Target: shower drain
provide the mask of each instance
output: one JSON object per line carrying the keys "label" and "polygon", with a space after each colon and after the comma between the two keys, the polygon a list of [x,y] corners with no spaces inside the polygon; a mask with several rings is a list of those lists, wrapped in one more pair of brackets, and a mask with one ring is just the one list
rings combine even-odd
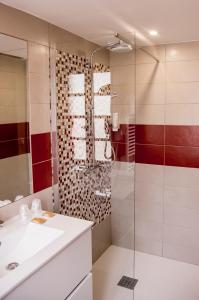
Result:
{"label": "shower drain", "polygon": [[122,276],[122,277],[118,283],[118,287],[119,286],[129,289],[133,290],[138,281],[139,280],[130,277],[124,276]]}
{"label": "shower drain", "polygon": [[9,263],[6,268],[8,270],[13,270],[19,266],[19,263],[15,262],[11,262],[13,263]]}

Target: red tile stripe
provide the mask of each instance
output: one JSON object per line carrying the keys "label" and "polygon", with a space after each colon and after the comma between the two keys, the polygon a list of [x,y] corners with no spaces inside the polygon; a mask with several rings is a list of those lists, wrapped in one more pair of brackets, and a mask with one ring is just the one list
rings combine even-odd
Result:
{"label": "red tile stripe", "polygon": [[152,164],[163,165],[164,163],[164,146],[156,145],[146,145],[136,144],[136,148],[135,161],[138,163]]}
{"label": "red tile stripe", "polygon": [[138,144],[148,144],[159,145],[163,145],[164,143],[164,126],[162,125],[157,125],[159,126],[153,125],[136,125],[136,137],[135,137],[137,145]]}
{"label": "red tile stripe", "polygon": [[170,146],[165,146],[165,165],[172,166],[186,167],[195,168],[199,168],[199,147],[186,147],[182,146],[180,147]]}
{"label": "red tile stripe", "polygon": [[23,154],[28,153],[30,152],[29,133],[29,123],[25,122],[23,123],[16,123],[4,124],[0,124],[0,159],[3,159]]}
{"label": "red tile stripe", "polygon": [[51,137],[49,132],[45,133],[31,135],[31,139],[32,155],[32,162],[33,164],[51,159]]}
{"label": "red tile stripe", "polygon": [[165,145],[182,146],[188,146],[195,147],[199,147],[199,126],[174,126],[168,125],[166,126],[165,127]]}
{"label": "red tile stripe", "polygon": [[33,175],[33,186],[34,192],[37,192],[49,187],[52,186],[52,167],[51,160],[49,160],[47,161],[35,164],[32,165]]}
{"label": "red tile stripe", "polygon": [[139,163],[156,164],[171,166],[199,168],[199,126],[169,125],[136,125],[136,150],[135,161]]}
{"label": "red tile stripe", "polygon": [[5,141],[15,140],[29,137],[29,123],[27,122],[24,122],[20,123],[14,123],[4,124],[0,124],[0,142]]}
{"label": "red tile stripe", "polygon": [[3,159],[28,153],[30,152],[30,147],[29,138],[22,138],[24,139],[19,139],[7,141],[1,141],[0,144],[0,159]]}
{"label": "red tile stripe", "polygon": [[48,131],[47,133],[44,133],[31,135],[31,139],[32,159],[33,181],[33,186],[34,192],[37,192],[43,189],[50,187],[52,184],[52,171],[51,150],[51,135]]}

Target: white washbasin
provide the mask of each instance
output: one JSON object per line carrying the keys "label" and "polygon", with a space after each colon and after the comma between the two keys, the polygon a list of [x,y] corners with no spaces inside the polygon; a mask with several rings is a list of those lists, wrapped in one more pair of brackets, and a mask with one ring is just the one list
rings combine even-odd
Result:
{"label": "white washbasin", "polygon": [[0,243],[1,241],[0,250],[0,278],[13,271],[7,270],[8,264],[15,262],[19,264],[18,268],[27,260],[34,256],[36,254],[55,240],[64,233],[62,230],[57,229],[48,227],[43,225],[35,224],[30,222],[29,224],[25,225],[18,226],[15,230],[8,231],[8,232],[3,229],[0,232]]}

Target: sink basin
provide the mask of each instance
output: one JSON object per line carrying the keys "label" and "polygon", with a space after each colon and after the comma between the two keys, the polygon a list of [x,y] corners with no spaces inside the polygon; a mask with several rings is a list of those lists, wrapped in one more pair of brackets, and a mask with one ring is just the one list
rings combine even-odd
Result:
{"label": "sink basin", "polygon": [[0,277],[4,276],[12,271],[8,270],[7,266],[12,263],[16,263],[19,264],[18,269],[21,264],[29,259],[51,243],[61,235],[62,235],[64,231],[53,228],[48,227],[44,225],[35,224],[30,222],[28,225],[21,225],[14,229],[9,231],[2,229],[0,232],[0,243],[1,241],[0,250]]}

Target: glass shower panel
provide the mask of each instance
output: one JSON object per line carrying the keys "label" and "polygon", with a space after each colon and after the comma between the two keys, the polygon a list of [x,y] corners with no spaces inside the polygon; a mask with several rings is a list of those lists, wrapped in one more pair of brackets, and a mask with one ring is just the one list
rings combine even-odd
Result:
{"label": "glass shower panel", "polygon": [[[83,57],[65,53],[57,50],[56,67],[57,108],[58,182],[60,213],[66,215],[94,221],[92,245],[93,249],[93,278],[94,300],[108,300],[117,298],[117,294],[128,293],[128,300],[133,298],[133,290],[117,285],[122,278],[127,283],[128,277],[133,280],[134,250],[134,158],[135,154],[134,99],[134,52],[128,53],[110,53],[110,66],[97,63],[91,66],[90,61]],[[114,132],[112,126],[112,112],[119,113],[119,129]],[[108,281],[108,290],[105,289]],[[102,275],[106,280],[102,280]]]}
{"label": "glass shower panel", "polygon": [[[102,77],[98,74],[94,73],[94,89],[95,139],[96,159],[100,161],[105,160],[110,164],[110,179],[108,176],[108,185],[104,181],[102,185],[109,187],[105,192],[111,191],[111,209],[110,224],[111,242],[109,246],[95,263],[93,268],[94,280],[94,300],[123,299],[133,299],[133,290],[127,288],[127,283],[132,284],[134,277],[134,201],[135,137],[135,99],[134,95],[135,91],[135,65],[134,52],[121,54],[110,52],[110,71],[107,75],[102,71]],[[119,129],[113,132],[112,121],[112,112],[119,114]],[[124,283],[124,287],[118,285],[119,282]]]}
{"label": "glass shower panel", "polygon": [[[118,114],[119,123],[118,130],[112,132],[112,146],[114,150],[115,156],[112,166],[111,177],[111,203],[112,207],[111,222],[112,242],[111,249],[115,262],[113,263],[119,267],[115,267],[112,276],[117,276],[117,281],[123,278],[125,283],[129,282],[129,284],[133,283],[134,275],[134,193],[135,155],[135,81],[135,52],[133,51],[126,53],[110,53],[111,87],[111,93],[112,97],[111,106],[111,111]],[[123,287],[125,295],[123,299],[133,299],[133,290]],[[117,287],[115,293],[122,293],[121,287]],[[122,277],[124,276],[129,278]]]}

